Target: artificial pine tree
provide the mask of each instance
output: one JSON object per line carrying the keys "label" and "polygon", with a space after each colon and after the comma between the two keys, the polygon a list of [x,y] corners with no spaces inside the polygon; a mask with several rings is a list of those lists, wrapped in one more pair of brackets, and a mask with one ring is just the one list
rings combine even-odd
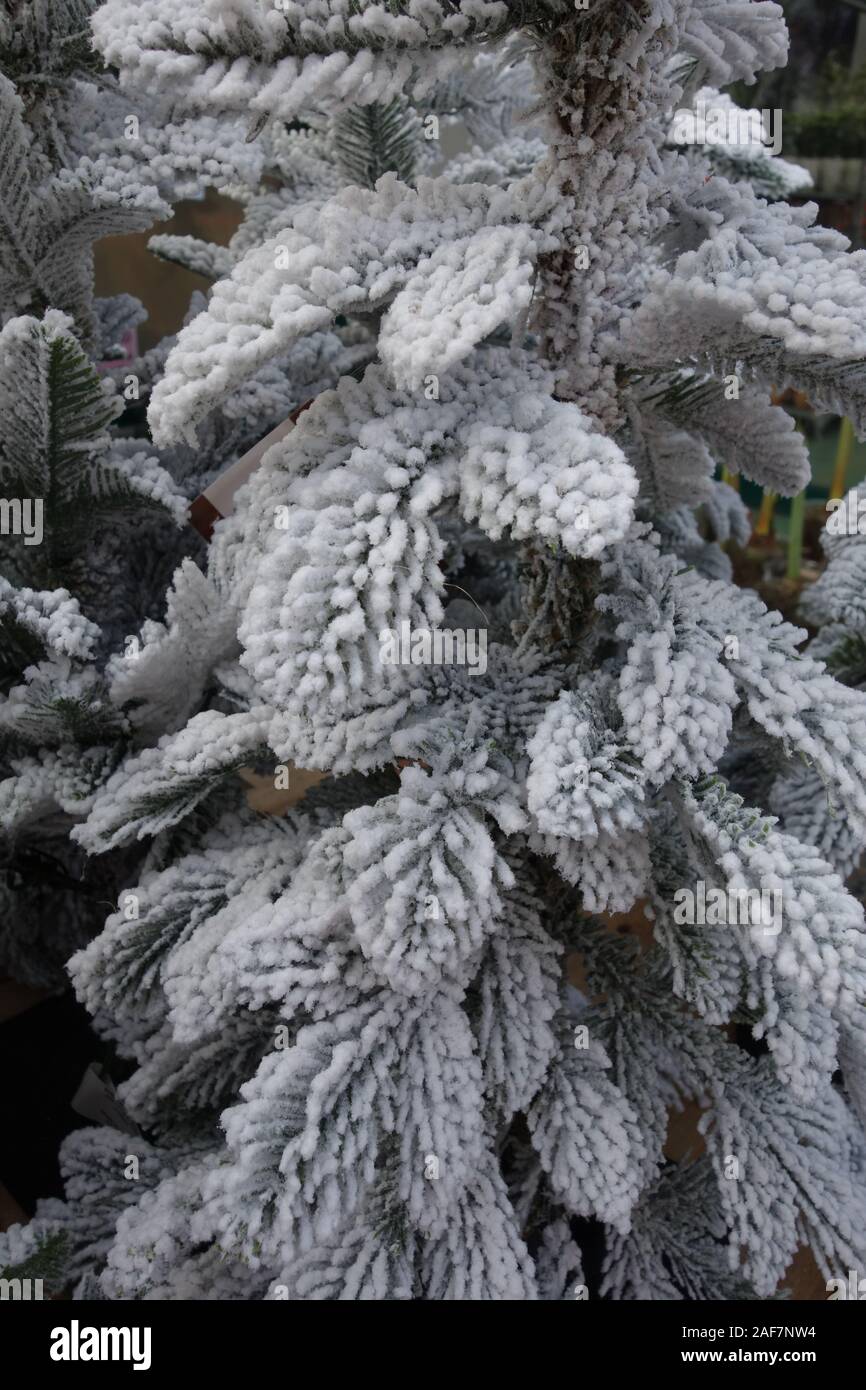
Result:
{"label": "artificial pine tree", "polygon": [[[113,770],[129,743],[127,722],[108,702],[102,670],[107,652],[163,604],[165,586],[182,553],[176,540],[185,510],[183,497],[146,442],[122,437],[115,424],[125,404],[122,394],[100,379],[93,362],[111,353],[121,333],[144,316],[141,305],[129,295],[98,301],[93,296],[93,242],[105,235],[140,229],[170,212],[154,181],[125,178],[109,155],[104,133],[114,121],[115,143],[122,139],[124,101],[101,69],[89,43],[89,3],[38,3],[0,6],[0,185],[2,189],[0,300],[0,494],[5,501],[0,587],[2,690],[0,712],[0,971],[29,983],[54,986],[65,984],[64,962],[97,928],[132,868],[127,854],[90,864],[69,840],[69,827],[85,812],[95,786]],[[153,551],[164,536],[161,565]]]}
{"label": "artificial pine tree", "polygon": [[39,986],[63,987],[68,956],[103,924],[106,908],[138,877],[146,846],[88,862],[68,833],[89,809],[95,789],[129,752],[174,727],[210,698],[209,667],[198,659],[194,642],[174,642],[175,674],[185,682],[183,706],[167,708],[140,657],[139,629],[161,630],[171,576],[186,555],[168,603],[168,618],[182,601],[188,626],[234,630],[208,607],[209,590],[199,567],[204,547],[186,521],[187,505],[205,483],[310,394],[337,379],[331,335],[297,354],[294,381],[278,362],[214,412],[205,458],[183,447],[158,452],[147,437],[142,412],[174,339],[169,339],[130,363],[116,345],[147,314],[133,294],[94,298],[93,243],[103,236],[143,229],[171,214],[171,203],[211,186],[258,187],[265,150],[246,141],[245,123],[208,116],[178,124],[142,96],[131,101],[92,48],[89,26],[95,0],[30,0],[0,7],[0,184],[3,188],[0,359],[0,495],[4,501],[0,599],[3,640],[0,656],[0,972]]}
{"label": "artificial pine tree", "polygon": [[[719,464],[789,496],[808,478],[806,447],[768,390],[793,383],[864,428],[866,257],[814,222],[815,207],[789,208],[669,140],[673,112],[786,59],[782,11],[767,0],[618,0],[579,8],[569,0],[267,3],[263,0],[111,0],[94,15],[95,41],[122,81],[196,117],[242,116],[255,138],[335,166],[335,192],[304,166],[249,198],[245,232],[227,254],[161,240],[156,249],[213,270],[211,297],[177,337],[149,399],[153,440],[165,451],[208,440],[224,401],[321,334],[376,358],[318,398],[264,460],[215,534],[196,609],[186,570],[176,579],[169,622],[141,633],[155,742],[121,762],[73,838],[96,857],[157,837],[131,900],[69,965],[79,996],[136,1068],[121,1094],[143,1137],[93,1130],[67,1144],[68,1196],[8,1243],[15,1260],[62,1235],[80,1295],[116,1298],[565,1299],[585,1291],[577,1217],[604,1224],[603,1290],[613,1298],[769,1298],[802,1245],[830,1278],[863,1261],[866,1224],[863,1112],[866,939],[862,907],[843,886],[866,828],[866,694],[800,650],[805,636],[733,583],[721,542],[745,525],[736,495],[713,480]],[[546,143],[503,131],[431,177],[407,156],[420,120],[494,90],[495,54],[533,67],[535,91],[525,102]],[[243,802],[236,770],[266,758],[331,774],[285,817],[257,817]],[[484,666],[382,660],[403,625],[414,635],[473,628]],[[688,1101],[699,1104],[705,1153],[674,1162],[664,1152],[670,1115]],[[678,905],[687,894],[728,902],[764,895],[773,914],[685,921]],[[201,681],[219,680],[221,694],[195,714],[173,666],[194,633]],[[609,915],[644,904],[653,920],[651,945],[608,931]],[[815,779],[846,831],[829,835],[814,809]],[[580,958],[586,993],[565,985],[566,957]],[[386,146],[401,165],[368,186]]]}

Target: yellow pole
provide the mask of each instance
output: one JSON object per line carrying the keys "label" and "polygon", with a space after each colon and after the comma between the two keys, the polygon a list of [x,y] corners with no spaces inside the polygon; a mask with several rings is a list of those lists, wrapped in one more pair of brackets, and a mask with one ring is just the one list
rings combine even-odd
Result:
{"label": "yellow pole", "polygon": [[846,475],[851,461],[854,439],[854,430],[852,422],[847,416],[841,419],[833,476],[829,495],[832,500],[844,496]]}
{"label": "yellow pole", "polygon": [[761,537],[767,537],[772,534],[773,526],[773,515],[777,499],[777,495],[771,492],[764,492],[755,529],[755,535]]}
{"label": "yellow pole", "polygon": [[740,476],[730,472],[727,468],[722,468],[722,472],[721,477],[723,482],[730,486],[739,493],[740,490]]}

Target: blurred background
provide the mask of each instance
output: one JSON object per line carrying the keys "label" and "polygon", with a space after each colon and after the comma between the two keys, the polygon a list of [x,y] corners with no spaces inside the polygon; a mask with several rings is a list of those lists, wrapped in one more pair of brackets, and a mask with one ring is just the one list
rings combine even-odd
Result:
{"label": "blurred background", "polygon": [[[820,223],[843,232],[857,249],[866,245],[866,0],[781,0],[791,37],[790,61],[786,69],[761,75],[754,86],[736,85],[730,93],[740,105],[783,111],[783,157],[806,168],[814,180],[812,189],[794,202],[816,201]],[[840,481],[846,489],[866,477],[866,445],[855,441],[836,416],[815,416],[806,400],[791,400],[787,405],[802,422],[812,453],[813,479],[806,496],[811,516],[814,503],[838,495]],[[775,509],[775,534],[784,538],[789,534],[790,502],[780,500]],[[760,501],[759,489],[744,484],[743,495],[750,505]],[[812,551],[812,527],[806,526],[806,552]]]}

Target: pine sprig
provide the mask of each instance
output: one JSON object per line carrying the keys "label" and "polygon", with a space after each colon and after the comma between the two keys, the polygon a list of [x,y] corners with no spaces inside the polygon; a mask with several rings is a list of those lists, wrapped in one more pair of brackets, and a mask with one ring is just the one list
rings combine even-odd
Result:
{"label": "pine sprig", "polygon": [[418,164],[422,136],[420,120],[405,100],[396,99],[388,103],[351,107],[337,114],[330,123],[329,140],[338,168],[348,182],[372,189],[383,174],[394,172],[404,183],[413,184]]}
{"label": "pine sprig", "polygon": [[113,522],[118,515],[138,516],[148,511],[168,517],[173,490],[169,479],[151,486],[125,467],[125,456],[114,454],[108,427],[122,414],[122,403],[110,383],[102,383],[63,315],[51,309],[42,321],[26,317],[10,321],[0,336],[0,486],[6,497],[33,499],[41,509],[42,533],[40,544],[26,544],[24,538],[13,538],[10,553],[12,574],[19,582],[43,589],[63,588],[87,593],[89,572],[88,549],[99,528]]}
{"label": "pine sprig", "polygon": [[68,1234],[62,1230],[40,1232],[36,1239],[35,1248],[23,1260],[0,1269],[0,1280],[41,1280],[49,1296],[60,1292],[68,1280],[68,1261],[70,1246]]}

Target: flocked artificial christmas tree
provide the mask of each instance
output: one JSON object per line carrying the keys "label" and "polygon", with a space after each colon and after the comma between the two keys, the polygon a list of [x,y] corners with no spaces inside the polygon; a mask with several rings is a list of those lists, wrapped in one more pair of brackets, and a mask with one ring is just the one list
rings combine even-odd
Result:
{"label": "flocked artificial christmas tree", "polygon": [[145,441],[123,436],[115,424],[126,403],[121,392],[99,378],[94,361],[115,354],[121,333],[143,317],[141,305],[129,295],[103,300],[93,299],[93,243],[101,237],[146,227],[170,211],[154,181],[125,177],[110,156],[104,132],[114,126],[116,146],[122,144],[124,102],[91,49],[88,3],[31,3],[0,6],[0,185],[2,189],[0,300],[0,488],[4,509],[0,561],[0,690],[0,973],[38,985],[63,986],[65,959],[99,927],[132,865],[128,854],[89,864],[69,839],[69,828],[86,810],[95,786],[112,771],[129,745],[129,723],[108,703],[102,670],[108,651],[164,605],[165,586],[182,553],[178,540],[185,513],[184,497]]}
{"label": "flocked artificial christmas tree", "polygon": [[[156,837],[151,858],[125,904],[69,966],[80,997],[136,1068],[121,1094],[143,1137],[90,1129],[67,1145],[68,1203],[46,1203],[37,1223],[6,1238],[9,1259],[62,1232],[81,1294],[117,1298],[566,1299],[584,1290],[577,1217],[604,1224],[603,1290],[614,1298],[768,1298],[800,1246],[809,1246],[827,1278],[864,1259],[866,1200],[862,1122],[866,940],[862,907],[844,888],[866,827],[866,695],[801,650],[805,636],[733,584],[721,541],[744,532],[739,500],[712,477],[722,464],[783,495],[799,492],[809,475],[805,445],[768,390],[793,383],[864,428],[866,257],[814,222],[815,209],[764,201],[737,170],[670,142],[672,114],[786,59],[780,8],[763,0],[654,0],[394,3],[112,0],[95,14],[96,45],[123,82],[196,117],[242,117],[285,175],[248,188],[246,229],[227,252],[161,239],[155,249],[214,274],[208,305],[183,328],[150,395],[149,420],[158,449],[206,447],[225,401],[319,335],[334,334],[349,370],[268,453],[215,535],[194,610],[181,571],[166,626],[145,628],[139,665],[160,742],[124,759],[73,836],[94,857]],[[426,114],[478,110],[477,93],[507,92],[500,55],[546,144],[501,127],[432,178],[407,153]],[[244,804],[236,770],[268,759],[331,774],[287,816],[259,817]],[[674,1162],[664,1152],[670,1114],[697,1101],[706,1153]],[[175,655],[189,646],[222,693],[194,715]],[[607,931],[609,915],[643,904],[653,920],[651,945]],[[398,170],[368,186],[390,137]],[[467,662],[430,662],[444,632]],[[586,992],[565,987],[566,957],[580,959]],[[747,918],[723,918],[746,895]]]}
{"label": "flocked artificial christmas tree", "polygon": [[[3,188],[0,362],[0,492],[4,502],[0,566],[2,701],[0,711],[0,972],[29,983],[60,988],[69,981],[63,966],[73,950],[95,933],[123,886],[136,881],[147,846],[89,861],[70,838],[70,829],[88,811],[95,789],[129,752],[172,728],[140,658],[139,627],[163,618],[171,576],[184,555],[199,562],[204,548],[186,521],[187,504],[207,481],[313,391],[337,380],[330,339],[299,354],[296,380],[277,365],[213,412],[205,457],[183,447],[158,452],[146,436],[142,410],[174,339],[130,362],[118,346],[124,332],[147,316],[133,295],[94,298],[93,243],[102,237],[141,229],[170,215],[171,204],[210,185],[259,185],[266,151],[246,141],[243,121],[207,116],[179,124],[156,114],[146,96],[124,95],[90,43],[91,0],[30,0],[0,7],[0,90]],[[209,667],[197,665],[195,649],[175,644],[175,674],[187,687],[181,720],[208,700]],[[197,565],[188,562],[176,581],[191,624],[216,625]]]}

